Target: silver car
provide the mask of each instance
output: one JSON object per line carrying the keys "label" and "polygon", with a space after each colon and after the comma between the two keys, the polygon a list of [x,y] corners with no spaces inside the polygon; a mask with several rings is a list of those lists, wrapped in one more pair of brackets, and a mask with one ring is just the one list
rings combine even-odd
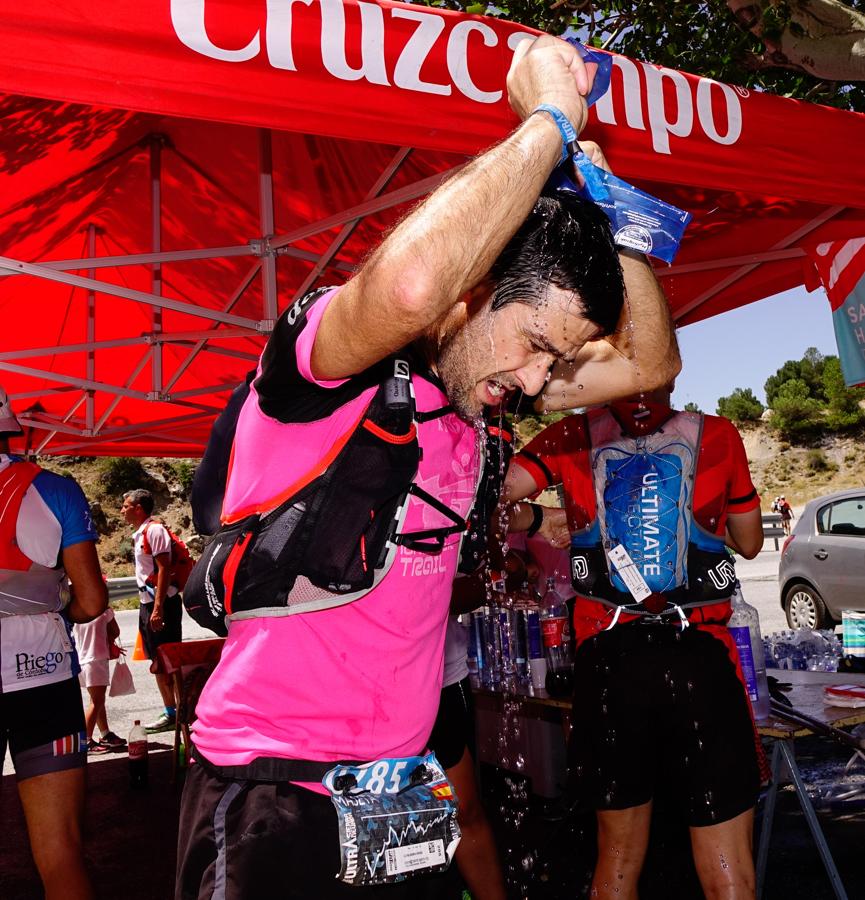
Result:
{"label": "silver car", "polygon": [[840,622],[842,609],[865,610],[865,487],[836,492],[808,502],[792,533],[783,546],[779,568],[780,600],[791,628],[829,628]]}

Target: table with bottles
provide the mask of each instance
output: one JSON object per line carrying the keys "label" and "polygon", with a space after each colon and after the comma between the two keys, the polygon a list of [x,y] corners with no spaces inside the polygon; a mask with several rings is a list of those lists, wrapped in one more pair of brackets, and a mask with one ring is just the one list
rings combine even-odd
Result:
{"label": "table with bottles", "polygon": [[[514,751],[504,756],[526,774],[543,777],[546,768],[555,767],[549,757],[557,754],[560,768],[564,765],[563,748],[573,727],[571,708],[573,650],[567,605],[555,590],[551,579],[539,602],[531,604],[510,599],[488,605],[471,615],[469,638],[469,666],[478,712],[478,745],[482,757],[485,737],[489,748],[521,719],[525,723],[536,721],[548,725],[557,724],[564,733],[555,741],[547,740],[540,759],[532,759],[530,753]],[[772,784],[766,796],[757,861],[757,897],[763,890],[778,785],[791,780],[837,899],[846,900],[847,896],[795,760],[794,739],[815,733],[814,729],[779,718],[769,711],[766,669],[789,687],[788,699],[796,710],[827,726],[837,729],[865,723],[865,708],[835,707],[824,702],[824,687],[833,684],[865,684],[865,675],[836,671],[844,649],[834,633],[803,630],[781,632],[761,638],[758,611],[744,601],[738,582],[732,600],[731,633],[738,649],[743,672],[761,736],[772,741]]]}

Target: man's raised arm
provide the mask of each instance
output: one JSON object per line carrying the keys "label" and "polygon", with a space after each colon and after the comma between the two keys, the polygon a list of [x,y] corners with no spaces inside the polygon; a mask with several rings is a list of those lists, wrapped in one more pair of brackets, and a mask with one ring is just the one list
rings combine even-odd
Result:
{"label": "man's raised arm", "polygon": [[584,96],[590,90],[590,79],[581,57],[570,45],[558,39],[545,36],[518,44],[507,79],[509,102],[524,122],[511,136],[476,159],[440,187],[396,227],[326,309],[317,333],[312,356],[312,371],[317,379],[337,379],[357,373],[417,338],[442,317],[470,290],[484,279],[497,257],[532,209],[552,169],[560,159],[563,142],[556,124],[546,115],[530,115],[539,104],[558,106],[579,133],[585,123],[587,112]]}
{"label": "man's raised arm", "polygon": [[615,333],[605,338],[587,343],[572,364],[557,363],[537,405],[545,411],[597,405],[669,384],[681,370],[681,361],[669,306],[647,257],[625,250],[620,255],[626,291],[626,299]]}

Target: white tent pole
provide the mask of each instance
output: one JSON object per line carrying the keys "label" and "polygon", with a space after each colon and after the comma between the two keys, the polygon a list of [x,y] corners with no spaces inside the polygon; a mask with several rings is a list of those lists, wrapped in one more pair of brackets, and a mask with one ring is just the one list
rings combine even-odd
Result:
{"label": "white tent pole", "polygon": [[[93,430],[94,435],[99,433],[121,400],[121,395],[117,395],[109,404],[96,424]],[[133,383],[148,363],[154,348],[150,347],[143,355],[141,359],[127,379],[126,384],[127,389]]]}
{"label": "white tent pole", "polygon": [[455,171],[455,168],[426,178],[384,195],[362,203],[326,218],[302,227],[272,240],[271,246],[280,248],[305,238],[328,230],[356,218],[361,218],[372,213],[379,212],[394,206],[411,201],[425,195],[435,189],[441,182]]}
{"label": "white tent pole", "polygon": [[[51,450],[58,454],[67,454],[79,450],[89,450],[100,445],[111,443],[123,443],[144,438],[164,439],[166,435],[183,427],[182,424],[171,428],[167,428],[164,432],[158,433],[142,432],[134,434],[102,439],[98,438],[85,442],[57,445]],[[182,443],[203,449],[206,445],[204,442],[183,436]]]}
{"label": "white tent pole", "polygon": [[[758,267],[761,263],[755,263],[741,267],[678,310],[673,319],[677,322],[737,281],[743,278]],[[787,236],[772,247],[770,251],[785,249],[790,245],[811,232],[844,210],[845,206],[833,206],[825,210],[815,218]]]}
{"label": "white tent pole", "polygon": [[[251,244],[191,250],[169,251],[154,253],[126,254],[115,256],[106,256],[69,259],[40,261],[40,265],[50,269],[61,271],[73,271],[83,269],[91,269],[114,268],[137,265],[151,265],[155,263],[190,261],[215,258],[226,258],[256,255],[256,250]],[[0,278],[24,273],[14,271],[0,272]]]}
{"label": "white tent pole", "polygon": [[249,328],[256,331],[261,331],[260,323],[256,320],[224,313],[190,303],[163,297],[157,297],[152,294],[118,286],[107,282],[102,282],[49,269],[39,264],[28,263],[0,255],[0,268],[43,278],[47,280],[87,289],[92,287],[97,293],[103,293],[138,302],[186,313],[201,318]]}
{"label": "white tent pole", "polygon": [[[87,291],[87,311],[86,342],[92,345],[95,341],[96,294],[92,289]],[[92,430],[94,423],[94,392],[90,389],[86,394],[85,419],[87,428]],[[92,348],[87,351],[85,374],[88,380],[95,381],[95,354]],[[95,226],[92,222],[88,224],[88,255],[92,257],[96,255],[96,230]],[[91,268],[88,272],[90,280],[95,280],[95,270]],[[41,449],[41,444],[37,451]]]}
{"label": "white tent pole", "polygon": [[[246,256],[256,256],[260,254],[260,240],[256,239],[248,244],[192,250],[166,251],[159,253],[126,254],[117,256],[42,261],[38,263],[46,268],[61,271],[71,271],[85,269],[117,268],[136,265],[148,265],[158,262],[163,263],[239,257]],[[286,255],[315,263],[320,259],[319,254],[290,247],[281,247],[278,255]],[[353,272],[356,266],[337,261],[330,266],[348,272]],[[0,279],[23,274],[19,271],[0,271]]]}
{"label": "white tent pole", "polygon": [[276,255],[270,244],[275,229],[272,166],[272,137],[269,129],[259,129],[259,207],[261,235],[263,252],[261,269],[263,293],[263,319],[275,322],[278,312]]}
{"label": "white tent pole", "polygon": [[170,402],[178,401],[188,397],[192,397],[207,394],[216,394],[233,390],[236,385],[234,382],[230,383],[223,382],[219,384],[189,389],[170,394]]}
{"label": "white tent pole", "polygon": [[664,278],[693,273],[737,266],[789,260],[802,257],[807,255],[802,248],[795,247],[789,249],[779,250],[761,253],[721,258],[699,262],[689,263],[656,269],[657,277]]}
{"label": "white tent pole", "polygon": [[[89,392],[85,392],[69,410],[61,421],[64,424],[71,418],[85,400],[89,400],[92,404],[92,394]],[[37,456],[41,453],[44,448],[56,435],[58,431],[54,430],[49,433],[39,444],[34,451]],[[87,427],[92,429],[92,425],[88,424]]]}
{"label": "white tent pole", "polygon": [[[169,391],[206,345],[209,340],[220,333],[217,326],[213,326],[206,338],[200,339],[181,363],[167,383],[165,389]],[[256,276],[261,266],[260,261],[256,261],[247,273],[231,297],[223,308],[223,312],[229,312],[243,295]]]}
{"label": "white tent pole", "polygon": [[19,392],[16,392],[9,395],[11,400],[20,400],[50,396],[62,396],[76,391],[77,389],[72,386],[59,386],[59,387]]}
{"label": "white tent pole", "polygon": [[27,367],[5,362],[0,362],[0,369],[18,374],[35,377],[70,385],[86,390],[104,391],[110,393],[142,400],[150,400],[150,395],[146,393],[97,381],[80,378],[42,369]]}
{"label": "white tent pole", "polygon": [[50,430],[51,432],[47,440],[50,440],[53,434],[60,433],[74,435],[77,437],[87,437],[87,430],[81,426],[77,427],[71,425],[65,424],[65,420],[61,421],[53,418],[33,413],[28,413],[18,417],[20,425],[40,430]]}
{"label": "white tent pole", "polygon": [[[358,217],[351,220],[344,225],[335,239],[320,258],[304,281],[294,294],[293,300],[300,298],[313,286],[320,275],[351,235],[362,218]],[[412,148],[404,147],[399,149],[365,197],[363,201],[369,201],[380,195],[381,191],[386,188],[410,153]]]}
{"label": "white tent pole", "polygon": [[[162,183],[161,153],[163,139],[161,135],[152,135],[149,146],[150,162],[151,208],[151,236],[152,252],[161,253],[161,217],[162,207],[161,203]],[[162,392],[163,372],[163,349],[161,343],[157,343],[152,354],[151,371],[152,392],[157,395]],[[152,266],[151,281],[151,293],[156,296],[162,296],[162,271],[160,262],[154,262]],[[163,312],[161,307],[156,306],[152,307],[152,331],[156,335],[163,330]]]}
{"label": "white tent pole", "polygon": [[[0,361],[18,359],[48,355],[59,355],[80,352],[90,353],[102,349],[109,349],[127,346],[138,346],[142,344],[171,343],[187,344],[205,338],[209,341],[215,339],[231,339],[241,337],[256,337],[260,332],[239,328],[231,328],[221,330],[168,333],[164,332],[158,334],[146,333],[134,337],[88,342],[82,344],[39,347],[20,350],[0,352]],[[244,358],[252,354],[242,354]]]}

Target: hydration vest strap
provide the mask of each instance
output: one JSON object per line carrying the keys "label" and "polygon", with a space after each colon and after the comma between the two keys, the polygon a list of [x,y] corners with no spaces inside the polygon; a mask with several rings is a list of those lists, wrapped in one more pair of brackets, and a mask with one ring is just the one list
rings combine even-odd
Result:
{"label": "hydration vest strap", "polygon": [[395,535],[393,539],[394,543],[415,551],[435,554],[441,552],[446,537],[464,532],[467,526],[466,520],[414,483],[408,489],[408,494],[413,494],[447,518],[455,524],[437,528],[416,531]]}
{"label": "hydration vest strap", "polygon": [[440,418],[452,412],[453,412],[453,406],[447,405],[438,409],[424,412],[419,411],[415,411],[415,419],[420,424]]}
{"label": "hydration vest strap", "polygon": [[16,537],[18,516],[25,494],[32,483],[41,470],[39,466],[28,462],[11,462],[0,475],[0,568],[22,571],[29,569],[34,563],[19,550]]}
{"label": "hydration vest strap", "polygon": [[214,777],[225,780],[265,782],[273,783],[286,782],[320,782],[328,772],[336,766],[361,766],[366,763],[355,761],[322,761],[300,760],[271,757],[258,757],[247,765],[219,766],[210,762],[193,746],[193,754],[196,763],[201,765],[205,772]]}

